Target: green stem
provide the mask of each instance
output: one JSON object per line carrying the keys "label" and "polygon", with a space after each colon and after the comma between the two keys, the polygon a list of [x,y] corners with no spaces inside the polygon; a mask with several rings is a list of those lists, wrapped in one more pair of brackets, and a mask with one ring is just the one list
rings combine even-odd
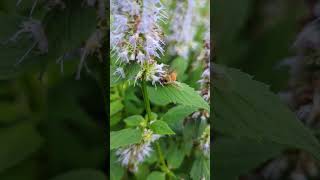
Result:
{"label": "green stem", "polygon": [[[174,174],[167,166],[164,159],[159,142],[156,142],[157,153],[159,157],[160,165],[161,163],[160,167],[162,171],[169,175],[169,177],[171,177],[175,178],[175,176]],[[151,121],[151,111],[149,99],[145,78],[143,78],[142,83],[142,88],[144,103],[145,105],[148,118],[148,121]]]}
{"label": "green stem", "polygon": [[144,79],[142,82],[142,90],[143,94],[144,102],[145,105],[148,118],[148,121],[151,121],[151,110],[150,106],[149,97],[147,89],[146,81]]}
{"label": "green stem", "polygon": [[175,176],[173,172],[167,167],[163,156],[159,142],[156,142],[157,153],[159,157],[160,163],[161,164],[160,167],[162,171],[163,171],[171,177],[175,178]]}

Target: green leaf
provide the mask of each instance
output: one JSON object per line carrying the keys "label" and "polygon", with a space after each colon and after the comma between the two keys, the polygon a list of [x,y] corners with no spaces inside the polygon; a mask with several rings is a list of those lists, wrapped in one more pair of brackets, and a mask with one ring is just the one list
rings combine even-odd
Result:
{"label": "green leaf", "polygon": [[163,115],[162,120],[166,122],[171,128],[178,129],[182,127],[182,122],[187,116],[196,111],[197,111],[197,108],[189,106],[184,106],[180,105],[172,108],[166,113]]}
{"label": "green leaf", "polygon": [[110,179],[113,180],[117,180],[121,179],[124,174],[124,170],[119,163],[119,161],[118,161],[116,156],[114,152],[111,152],[110,155]]}
{"label": "green leaf", "polygon": [[177,57],[179,58],[174,59],[171,64],[170,68],[174,70],[177,74],[177,78],[179,81],[183,81],[182,80],[183,75],[187,69],[188,65],[188,61],[185,59],[181,57]]}
{"label": "green leaf", "polygon": [[43,140],[39,133],[38,133],[33,125],[24,123],[8,128],[2,129],[0,136],[0,142],[4,144],[5,148],[0,148],[0,173],[9,168],[13,166],[26,159],[34,153],[41,147]]}
{"label": "green leaf", "polygon": [[168,165],[170,169],[174,169],[179,168],[183,161],[185,156],[185,153],[181,153],[184,151],[180,149],[179,148],[177,145],[174,144],[170,146],[173,146],[168,153],[166,158],[168,163]]}
{"label": "green leaf", "polygon": [[[150,120],[152,121],[153,120],[157,120],[158,116],[156,113],[152,112],[151,113]],[[148,114],[145,114],[145,119],[148,119]]]}
{"label": "green leaf", "polygon": [[193,180],[199,180],[204,178],[205,179],[210,179],[210,160],[202,156],[201,156],[197,158],[193,164],[190,174],[190,175]]}
{"label": "green leaf", "polygon": [[62,174],[50,179],[51,180],[87,180],[91,179],[98,180],[105,180],[106,178],[106,177],[103,172],[96,170],[84,169],[82,170],[77,170],[71,171],[67,173]]}
{"label": "green leaf", "polygon": [[110,149],[113,149],[125,146],[132,144],[138,143],[140,142],[142,138],[142,134],[141,130],[137,129],[133,129],[127,128],[129,129],[125,129],[118,131],[114,131],[110,133]]}
{"label": "green leaf", "polygon": [[159,120],[158,120],[154,122],[150,125],[151,130],[156,134],[165,135],[170,135],[175,134],[171,129],[166,122]]}
{"label": "green leaf", "polygon": [[[312,134],[296,117],[280,99],[277,95],[271,93],[266,85],[251,79],[250,76],[235,69],[229,68],[224,68],[217,65],[214,67],[220,69],[220,73],[224,73],[227,78],[221,78],[216,80],[217,82],[214,88],[214,99],[213,103],[215,118],[215,130],[232,136],[249,138],[260,141],[265,140],[305,150],[311,153],[320,160],[320,145],[317,140]],[[228,84],[229,89],[226,89],[225,86],[219,86],[219,84]],[[219,83],[219,81],[229,81],[226,83]]]}
{"label": "green leaf", "polygon": [[233,180],[238,179],[238,176],[245,174],[257,167],[268,160],[278,155],[283,151],[285,146],[280,145],[270,142],[262,141],[264,142],[259,142],[242,138],[243,139],[235,138],[227,138],[223,137],[216,140],[214,144],[213,153],[213,179],[218,179]]}
{"label": "green leaf", "polygon": [[149,175],[150,169],[149,165],[145,163],[142,163],[138,165],[138,169],[140,169],[134,174],[135,178],[133,179],[138,180],[146,180],[148,175]]}
{"label": "green leaf", "polygon": [[110,121],[110,126],[113,126],[119,123],[122,118],[122,114],[120,113],[116,113],[115,115],[111,116]]}
{"label": "green leaf", "polygon": [[116,100],[118,101],[111,102],[110,107],[110,116],[112,116],[121,111],[124,107],[124,105],[123,105],[121,100]]}
{"label": "green leaf", "polygon": [[149,96],[151,101],[155,104],[160,105],[166,105],[170,103],[180,104],[186,106],[190,106],[204,109],[208,111],[209,111],[209,106],[207,102],[192,88],[190,87],[186,84],[178,82],[174,84],[166,85],[162,87],[163,86],[159,86],[156,88],[152,87],[148,87]]}
{"label": "green leaf", "polygon": [[132,115],[134,116],[130,116],[124,119],[124,121],[128,127],[132,127],[139,126],[142,121],[144,121],[144,118],[140,115]]}
{"label": "green leaf", "polygon": [[147,180],[165,180],[165,173],[157,171],[154,171],[148,175]]}

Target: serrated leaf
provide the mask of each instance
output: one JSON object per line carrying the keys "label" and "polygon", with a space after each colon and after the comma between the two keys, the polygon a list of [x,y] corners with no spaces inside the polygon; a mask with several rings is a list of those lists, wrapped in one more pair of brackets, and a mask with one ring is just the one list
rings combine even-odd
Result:
{"label": "serrated leaf", "polygon": [[175,134],[171,129],[166,122],[159,120],[158,120],[154,122],[150,125],[151,130],[156,134],[165,135],[170,135]]}
{"label": "serrated leaf", "polygon": [[[223,72],[229,77],[224,79],[217,79],[217,81],[230,81],[226,83],[217,83],[214,89],[214,99],[213,103],[215,118],[215,130],[232,136],[249,138],[261,141],[265,140],[305,150],[311,153],[320,160],[320,146],[317,140],[312,134],[280,100],[278,96],[270,92],[266,85],[251,79],[250,76],[235,69],[222,67],[217,65],[215,68],[220,68],[221,72]],[[217,84],[230,84],[230,89],[225,89],[225,87],[221,87]]]}
{"label": "serrated leaf", "polygon": [[30,124],[24,124],[19,124],[15,126],[8,128],[2,129],[0,136],[0,142],[4,144],[5,148],[0,148],[0,173],[7,169],[15,165],[24,160],[37,151],[42,145],[43,139],[40,135],[36,130],[35,127]]}
{"label": "serrated leaf", "polygon": [[147,180],[165,180],[165,173],[157,171],[154,171],[148,175]]}
{"label": "serrated leaf", "polygon": [[190,174],[190,175],[193,180],[210,179],[210,160],[202,156],[201,156],[197,158],[193,164],[192,167]]}
{"label": "serrated leaf", "polygon": [[142,134],[141,130],[137,129],[133,129],[127,128],[129,129],[125,129],[118,131],[112,131],[110,134],[110,149],[113,149],[125,146],[132,144],[138,143],[140,142],[142,138]]}
{"label": "serrated leaf", "polygon": [[192,88],[190,87],[186,84],[178,82],[174,84],[166,85],[162,87],[163,86],[158,86],[157,88],[153,87],[148,87],[149,96],[151,101],[152,102],[158,105],[166,105],[170,103],[180,104],[186,106],[190,106],[204,109],[208,111],[209,111],[209,106],[207,102]]}
{"label": "serrated leaf", "polygon": [[140,115],[132,115],[134,116],[130,116],[124,119],[124,121],[128,127],[132,127],[139,126],[139,125],[143,120],[144,122],[144,118]]}
{"label": "serrated leaf", "polygon": [[51,180],[87,180],[91,179],[98,180],[105,180],[106,178],[106,177],[103,172],[96,170],[84,169],[82,170],[77,170],[71,171],[50,179]]}
{"label": "serrated leaf", "polygon": [[284,150],[285,146],[284,146],[270,142],[262,141],[264,142],[258,142],[251,140],[246,139],[228,138],[223,137],[215,141],[213,151],[213,179],[218,179],[233,180],[238,179],[238,176],[243,175],[247,173],[257,167],[271,158],[275,157],[281,153]]}
{"label": "serrated leaf", "polygon": [[162,120],[166,122],[171,128],[178,129],[182,127],[183,119],[192,113],[198,110],[197,109],[196,107],[188,106],[184,106],[180,105],[172,108],[166,113],[163,115]]}

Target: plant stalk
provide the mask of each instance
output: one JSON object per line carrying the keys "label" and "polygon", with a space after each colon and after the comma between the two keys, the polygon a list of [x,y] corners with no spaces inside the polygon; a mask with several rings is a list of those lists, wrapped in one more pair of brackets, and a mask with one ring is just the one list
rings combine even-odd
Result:
{"label": "plant stalk", "polygon": [[142,89],[144,101],[145,106],[148,118],[148,122],[151,121],[151,110],[150,106],[149,97],[147,89],[146,81],[144,79],[142,82]]}
{"label": "plant stalk", "polygon": [[[159,142],[155,142],[158,156],[160,162],[160,166],[161,170],[171,177],[175,178],[175,176],[174,174],[167,166],[164,159]],[[149,97],[148,93],[147,88],[146,82],[144,77],[143,76],[142,85],[142,89],[144,102],[148,118],[148,122],[151,121],[151,111]]]}

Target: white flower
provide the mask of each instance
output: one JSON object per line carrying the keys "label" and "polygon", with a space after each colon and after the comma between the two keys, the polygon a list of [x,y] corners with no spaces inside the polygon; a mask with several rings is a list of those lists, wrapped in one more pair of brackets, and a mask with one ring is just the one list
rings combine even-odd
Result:
{"label": "white flower", "polygon": [[114,75],[118,74],[120,76],[118,77],[125,78],[125,74],[123,68],[121,67],[119,67],[115,70]]}
{"label": "white flower", "polygon": [[165,73],[164,67],[165,65],[161,63],[162,64],[157,64],[155,63],[151,65],[150,69],[147,69],[149,70],[145,72],[146,78],[147,81],[151,81],[152,83],[152,85],[155,85],[158,81],[161,85],[160,79],[162,79],[164,77]]}
{"label": "white flower", "polygon": [[146,59],[145,60],[145,56],[140,50],[137,56],[137,60],[139,64],[142,64]]}
{"label": "white flower", "polygon": [[132,172],[137,172],[138,170],[138,164],[144,161],[146,157],[150,156],[151,152],[153,151],[151,145],[151,143],[157,140],[162,136],[154,134],[153,133],[152,131],[148,129],[144,129],[143,137],[141,142],[139,143],[130,145],[124,148],[120,148],[115,152],[118,156],[118,160],[121,162],[122,166],[126,167]]}
{"label": "white flower", "polygon": [[145,81],[151,81],[152,85],[156,85],[156,83],[160,83],[161,85],[161,81],[160,81],[165,75],[166,71],[165,70],[165,66],[167,65],[160,63],[162,64],[158,64],[154,61],[149,61],[151,62],[147,62],[143,63],[142,67],[138,74],[136,75],[135,80],[135,85],[137,81],[137,80],[141,79],[144,74]]}
{"label": "white flower", "polygon": [[135,79],[135,83],[144,76],[145,80],[149,81],[154,85],[156,85],[164,75],[163,64],[157,64],[154,58],[160,58],[164,51],[164,43],[161,38],[162,32],[159,22],[164,21],[167,17],[165,14],[164,7],[159,0],[142,0],[138,2],[126,0],[112,0],[111,5],[112,16],[111,31],[111,45],[113,56],[116,56],[116,63],[129,63],[132,61],[139,64],[141,68]]}
{"label": "white flower", "polygon": [[119,53],[119,58],[117,59],[121,59],[123,62],[128,63],[129,62],[128,51],[126,50],[122,51],[124,52]]}

